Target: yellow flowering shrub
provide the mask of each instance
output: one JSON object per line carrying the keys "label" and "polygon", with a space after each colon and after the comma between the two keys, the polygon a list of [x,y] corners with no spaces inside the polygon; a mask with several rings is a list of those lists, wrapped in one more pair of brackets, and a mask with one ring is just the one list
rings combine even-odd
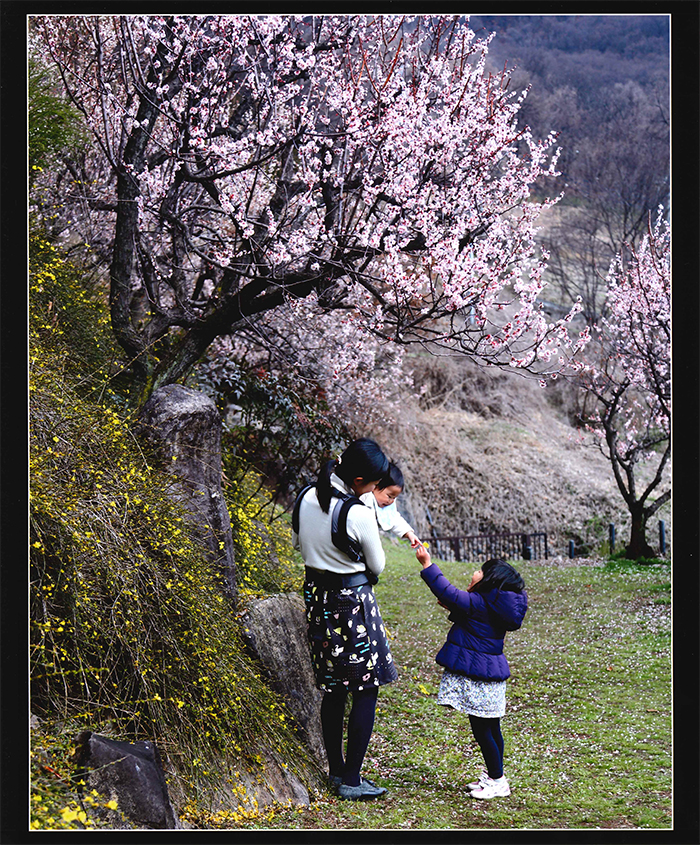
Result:
{"label": "yellow flowering shrub", "polygon": [[[201,549],[189,538],[184,517],[167,495],[168,477],[150,466],[134,438],[125,405],[106,380],[110,372],[101,355],[110,345],[101,291],[82,287],[80,272],[65,262],[49,244],[35,242],[30,269],[30,419],[31,425],[30,596],[32,712],[40,717],[49,733],[57,722],[99,732],[107,727],[123,739],[153,739],[185,786],[211,774],[210,761],[229,756],[245,759],[251,747],[270,747],[291,763],[301,760],[282,701],[270,690],[243,648],[238,614],[223,595]],[[32,769],[32,827],[39,829],[91,826],[89,807],[71,799],[47,801],[50,791],[68,783],[64,774],[55,783],[38,764]],[[244,588],[253,595],[261,591],[254,574],[272,548],[280,561],[288,539],[248,523],[245,504],[234,505],[234,523]]]}
{"label": "yellow flowering shrub", "polygon": [[272,593],[287,592],[300,592],[303,586],[303,567],[291,550],[291,521],[288,514],[282,514],[278,508],[270,504],[261,492],[258,476],[250,470],[246,473],[236,473],[235,480],[223,487],[231,520],[239,586],[243,599]]}

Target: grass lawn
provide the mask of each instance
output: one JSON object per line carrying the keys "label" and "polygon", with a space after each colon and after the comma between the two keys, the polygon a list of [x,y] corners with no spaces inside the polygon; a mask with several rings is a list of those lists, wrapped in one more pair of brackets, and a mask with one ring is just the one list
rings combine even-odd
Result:
{"label": "grass lawn", "polygon": [[[408,546],[387,543],[387,566],[376,591],[400,676],[399,681],[380,690],[376,724],[362,774],[390,790],[383,800],[366,803],[344,802],[322,793],[308,808],[282,810],[259,826],[269,829],[671,829],[671,659],[670,564],[607,564],[564,560],[515,562],[526,582],[531,605],[521,630],[507,635],[506,650],[512,673],[507,692],[507,711],[502,723],[505,742],[505,771],[511,784],[512,796],[481,802],[470,798],[464,785],[482,770],[482,757],[471,735],[467,717],[435,703],[442,669],[433,661],[449,627],[447,616],[419,577],[419,566]],[[446,576],[465,589],[475,565],[438,562]]]}

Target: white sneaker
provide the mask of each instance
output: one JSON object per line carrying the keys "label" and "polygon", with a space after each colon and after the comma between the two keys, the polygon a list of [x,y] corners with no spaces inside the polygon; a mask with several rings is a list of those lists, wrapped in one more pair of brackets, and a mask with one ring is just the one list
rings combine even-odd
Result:
{"label": "white sneaker", "polygon": [[504,797],[511,794],[510,788],[505,776],[494,780],[487,776],[480,788],[475,789],[471,793],[471,797],[479,799],[491,799],[497,797]]}
{"label": "white sneaker", "polygon": [[479,775],[477,780],[467,784],[467,788],[471,791],[481,788],[485,782],[489,779],[488,773],[485,768]]}

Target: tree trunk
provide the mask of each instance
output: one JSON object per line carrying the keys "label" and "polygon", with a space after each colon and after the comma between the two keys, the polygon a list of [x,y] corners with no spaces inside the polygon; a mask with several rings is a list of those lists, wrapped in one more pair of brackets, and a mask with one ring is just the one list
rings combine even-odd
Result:
{"label": "tree trunk", "polygon": [[170,384],[155,391],[141,410],[138,428],[139,434],[155,447],[163,468],[175,479],[170,490],[172,496],[188,511],[190,525],[206,550],[210,561],[221,578],[224,591],[235,605],[237,596],[236,571],[230,520],[221,485],[222,474],[221,451],[221,417],[213,401],[203,394],[180,385]]}
{"label": "tree trunk", "polygon": [[635,507],[630,507],[630,512],[632,520],[630,537],[630,541],[626,548],[626,554],[628,559],[635,560],[642,558],[651,558],[655,557],[655,552],[647,542],[646,537],[646,532],[647,516],[642,505],[638,501]]}
{"label": "tree trunk", "polygon": [[140,387],[134,392],[140,396],[148,377],[149,362],[143,355],[143,336],[133,327],[131,319],[131,304],[133,296],[131,287],[138,220],[138,187],[132,175],[121,173],[117,179],[118,210],[115,226],[115,234],[112,258],[110,269],[110,309],[112,329],[118,342],[127,355],[133,369],[135,381]]}

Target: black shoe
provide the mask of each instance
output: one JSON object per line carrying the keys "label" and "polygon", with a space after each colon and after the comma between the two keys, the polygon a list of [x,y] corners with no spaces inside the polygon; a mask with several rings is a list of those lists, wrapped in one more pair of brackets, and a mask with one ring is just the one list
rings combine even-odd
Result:
{"label": "black shoe", "polygon": [[374,800],[386,794],[386,788],[379,787],[362,777],[359,786],[352,786],[342,783],[338,786],[338,795],[341,799],[346,800],[365,801]]}
{"label": "black shoe", "polygon": [[342,777],[337,775],[328,775],[328,784],[329,788],[332,792],[337,793],[339,787],[342,783]]}

